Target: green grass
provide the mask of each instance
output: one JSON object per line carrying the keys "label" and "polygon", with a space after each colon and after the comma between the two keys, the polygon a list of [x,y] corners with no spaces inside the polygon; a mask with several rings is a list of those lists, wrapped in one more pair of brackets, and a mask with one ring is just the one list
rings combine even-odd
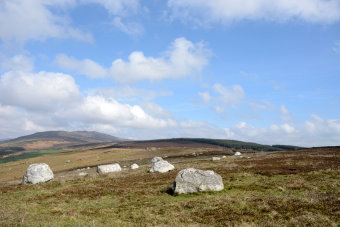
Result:
{"label": "green grass", "polygon": [[30,152],[19,154],[20,155],[10,156],[8,157],[0,160],[0,164],[5,163],[21,160],[37,157],[50,154],[56,154],[61,153],[68,152],[70,151],[62,150],[43,150],[41,151]]}
{"label": "green grass", "polygon": [[160,175],[146,173],[142,171],[135,173],[123,173],[100,177],[93,177],[63,182],[51,182],[43,184],[23,186],[10,186],[2,187],[0,197],[1,204],[0,221],[0,226],[13,226],[17,225],[26,226],[156,226],[186,226],[198,223],[202,225],[211,226],[241,225],[280,226],[337,226],[340,222],[340,204],[339,200],[340,192],[340,171],[328,170],[290,175],[263,176],[259,174],[239,172],[224,175],[225,189],[220,192],[211,192],[174,196],[165,193],[176,173],[168,173]]}

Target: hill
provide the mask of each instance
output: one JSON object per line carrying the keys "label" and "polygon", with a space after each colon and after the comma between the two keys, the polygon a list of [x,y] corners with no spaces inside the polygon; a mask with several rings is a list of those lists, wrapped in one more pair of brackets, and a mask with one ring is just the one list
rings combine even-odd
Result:
{"label": "hill", "polygon": [[43,151],[49,153],[58,153],[58,151],[62,152],[66,149],[72,149],[73,145],[79,149],[82,145],[86,147],[92,145],[107,143],[126,141],[127,140],[106,134],[93,131],[75,131],[71,132],[65,131],[47,131],[45,132],[40,132],[25,136],[20,137],[13,139],[0,142],[0,155],[3,159],[8,156],[15,156],[19,155],[26,157],[36,156],[40,154],[31,154],[34,152],[39,151]]}
{"label": "hill", "polygon": [[32,140],[62,140],[66,141],[83,143],[100,142],[118,142],[125,141],[125,139],[120,138],[106,134],[93,131],[74,131],[70,132],[66,131],[48,131],[44,132],[40,132],[25,136],[19,137],[18,138],[7,141],[8,142],[14,142]]}
{"label": "hill", "polygon": [[239,141],[235,140],[216,139],[198,138],[174,138],[172,139],[146,140],[138,141],[130,141],[118,143],[111,146],[107,146],[102,148],[117,147],[115,148],[122,147],[140,148],[155,147],[220,147],[230,149],[244,150],[259,151],[277,151],[292,150],[296,150],[303,149],[303,147],[294,146],[288,145],[274,145],[272,146],[268,145],[264,145],[256,143]]}

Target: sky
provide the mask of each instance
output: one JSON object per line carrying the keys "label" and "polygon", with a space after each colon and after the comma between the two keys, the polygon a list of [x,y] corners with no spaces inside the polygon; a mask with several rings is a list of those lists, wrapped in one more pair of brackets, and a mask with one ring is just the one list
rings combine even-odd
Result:
{"label": "sky", "polygon": [[230,139],[269,144],[287,144],[305,146],[321,146],[340,145],[340,0],[162,0],[0,0],[0,139],[7,139],[47,130],[91,130],[131,139],[147,139],[191,137]]}

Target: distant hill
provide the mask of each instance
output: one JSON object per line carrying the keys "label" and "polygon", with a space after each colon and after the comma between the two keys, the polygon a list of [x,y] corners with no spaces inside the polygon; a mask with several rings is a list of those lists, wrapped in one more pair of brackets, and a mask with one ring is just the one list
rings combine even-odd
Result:
{"label": "distant hill", "polygon": [[171,139],[146,140],[138,141],[131,141],[123,142],[101,148],[101,149],[113,147],[173,147],[212,147],[216,146],[221,147],[232,149],[237,149],[237,150],[241,149],[259,151],[275,151],[294,150],[303,149],[303,147],[294,146],[288,145],[274,145],[272,146],[268,145],[264,145],[250,142],[246,142],[234,140],[215,139],[197,138],[175,138]]}
{"label": "distant hill", "polygon": [[113,136],[106,134],[93,131],[71,131],[73,132],[65,131],[47,131],[45,132],[40,132],[25,136],[19,137],[15,139],[9,140],[14,142],[15,141],[30,140],[34,139],[35,140],[46,140],[50,139],[57,140],[62,140],[76,142],[84,142],[88,143],[95,142],[117,142],[126,141],[126,139],[124,139]]}
{"label": "distant hill", "polygon": [[80,145],[96,144],[112,142],[119,142],[126,141],[126,139],[121,138],[102,133],[97,132],[93,131],[75,131],[71,132],[65,131],[48,131],[44,132],[40,132],[29,135],[16,138],[0,142],[0,155],[4,155],[17,152],[28,151],[40,150],[47,149],[64,149],[68,147]]}

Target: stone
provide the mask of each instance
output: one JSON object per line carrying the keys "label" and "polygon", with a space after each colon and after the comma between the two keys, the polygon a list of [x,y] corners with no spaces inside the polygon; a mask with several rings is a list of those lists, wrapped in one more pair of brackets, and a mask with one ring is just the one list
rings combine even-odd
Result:
{"label": "stone", "polygon": [[241,156],[242,155],[241,152],[235,152],[235,154],[233,155],[237,156]]}
{"label": "stone", "polygon": [[152,165],[157,162],[159,161],[163,161],[163,158],[159,157],[154,157],[151,161],[151,163]]}
{"label": "stone", "polygon": [[70,160],[66,160],[65,163],[70,163],[71,161]]}
{"label": "stone", "polygon": [[221,159],[222,158],[216,157],[212,157],[212,161],[217,161]]}
{"label": "stone", "polygon": [[89,174],[85,172],[81,172],[77,175],[80,176],[87,176]]}
{"label": "stone", "polygon": [[175,181],[172,185],[171,188],[174,194],[185,194],[198,192],[205,191],[220,191],[224,189],[224,185],[221,176],[213,171],[209,170],[205,171],[197,169],[192,168],[188,168],[180,171],[177,175]]}
{"label": "stone", "polygon": [[130,166],[131,169],[135,169],[139,168],[138,164],[135,163]]}
{"label": "stone", "polygon": [[167,172],[174,169],[175,167],[171,164],[168,162],[164,160],[160,160],[162,161],[154,162],[152,165],[152,169],[151,167],[150,172],[163,173]]}
{"label": "stone", "polygon": [[39,163],[41,164],[31,164],[27,169],[23,177],[22,183],[25,184],[33,184],[50,181],[51,180],[54,178],[53,172],[52,171],[48,165],[44,163]]}
{"label": "stone", "polygon": [[222,156],[223,159],[227,157],[228,156]]}
{"label": "stone", "polygon": [[97,168],[97,172],[100,174],[105,174],[113,172],[118,172],[122,170],[119,164],[110,164],[106,165],[99,165]]}

